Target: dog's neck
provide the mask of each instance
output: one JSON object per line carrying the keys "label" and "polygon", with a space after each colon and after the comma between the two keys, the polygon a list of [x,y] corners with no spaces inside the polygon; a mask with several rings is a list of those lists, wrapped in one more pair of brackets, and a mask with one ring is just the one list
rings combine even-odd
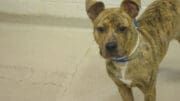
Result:
{"label": "dog's neck", "polygon": [[130,58],[134,53],[135,55],[135,53],[138,48],[140,44],[140,36],[139,29],[136,29],[137,33],[137,38],[136,43],[133,49],[129,55]]}

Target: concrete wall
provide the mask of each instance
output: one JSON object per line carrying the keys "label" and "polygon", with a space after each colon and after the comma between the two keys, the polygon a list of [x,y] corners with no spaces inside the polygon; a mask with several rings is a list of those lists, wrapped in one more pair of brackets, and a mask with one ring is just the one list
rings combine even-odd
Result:
{"label": "concrete wall", "polygon": [[[50,15],[54,16],[69,17],[84,18],[88,17],[86,15],[84,2],[86,1],[84,0],[0,0],[0,12],[5,12],[19,14],[25,14],[42,15]],[[107,7],[118,6],[122,0],[100,0],[103,1],[106,5]],[[153,0],[142,0],[143,5],[142,8],[144,8]]]}

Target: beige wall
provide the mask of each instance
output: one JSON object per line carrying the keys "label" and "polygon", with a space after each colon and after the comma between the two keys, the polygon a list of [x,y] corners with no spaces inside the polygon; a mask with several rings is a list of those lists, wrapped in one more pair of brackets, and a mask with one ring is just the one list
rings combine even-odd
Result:
{"label": "beige wall", "polygon": [[[87,17],[85,12],[84,5],[85,0],[0,0],[0,11],[3,12],[15,13],[22,14],[35,14],[37,15],[42,14],[42,15],[44,14],[56,16],[71,17],[75,17],[82,18]],[[121,0],[100,0],[105,2],[106,6],[110,7],[115,6],[119,6]],[[146,7],[149,2],[153,0],[142,0],[144,6],[143,7],[143,8]]]}

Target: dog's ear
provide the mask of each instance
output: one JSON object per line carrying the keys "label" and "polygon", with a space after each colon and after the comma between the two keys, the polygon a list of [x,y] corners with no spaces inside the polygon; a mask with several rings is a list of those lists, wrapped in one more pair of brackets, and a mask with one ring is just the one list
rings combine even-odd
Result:
{"label": "dog's ear", "polygon": [[142,0],[124,0],[121,5],[121,7],[130,17],[135,18],[138,14],[140,9],[141,1]]}
{"label": "dog's ear", "polygon": [[99,1],[93,0],[86,0],[86,11],[89,17],[92,21],[96,19],[95,18],[105,9],[104,3]]}

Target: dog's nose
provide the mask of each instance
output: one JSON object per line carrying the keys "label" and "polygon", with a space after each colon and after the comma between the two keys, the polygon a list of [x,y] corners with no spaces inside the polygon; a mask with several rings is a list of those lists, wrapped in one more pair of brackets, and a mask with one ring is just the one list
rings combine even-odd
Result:
{"label": "dog's nose", "polygon": [[106,44],[106,50],[109,50],[107,51],[112,52],[116,50],[117,48],[117,43],[115,42],[110,42]]}

